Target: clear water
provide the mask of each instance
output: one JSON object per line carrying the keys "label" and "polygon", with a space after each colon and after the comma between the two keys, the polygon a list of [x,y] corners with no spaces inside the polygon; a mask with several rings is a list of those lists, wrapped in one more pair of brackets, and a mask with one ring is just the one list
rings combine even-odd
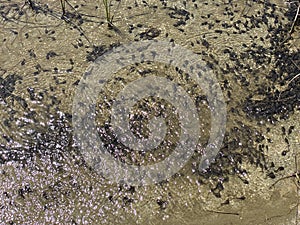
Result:
{"label": "clear water", "polygon": [[[297,8],[296,3],[286,4],[279,0],[270,2],[228,1],[112,1],[113,29],[106,25],[104,7],[93,1],[70,1],[66,5],[66,15],[62,18],[60,1],[33,1],[33,7],[22,1],[0,1],[1,18],[0,95],[0,108],[1,224],[12,224],[189,224],[298,224],[299,178],[295,175],[299,168],[299,81],[299,28],[297,23],[290,39],[286,39]],[[212,71],[217,84],[199,82],[184,69],[164,63],[147,61],[122,67],[115,74],[112,60],[108,60],[105,68],[99,71],[98,83],[87,83],[88,89],[79,89],[91,72],[90,68],[97,68],[93,62],[100,56],[112,56],[113,50],[131,43],[136,46],[144,40],[162,42],[180,46],[195,55],[207,69]],[[97,155],[98,148],[91,144],[95,137],[100,138],[109,156],[136,169],[148,165],[160,170],[158,177],[171,171],[167,179],[157,179],[157,183],[139,184],[120,184],[109,178],[109,174],[115,178],[119,170],[104,171]],[[122,136],[129,147],[117,139],[111,116],[114,104],[124,103],[123,99],[116,100],[120,92],[145,94],[149,83],[153,90],[160,85],[160,96],[153,93],[130,106],[128,124],[131,136]],[[213,132],[219,137],[218,129],[212,129],[216,116],[224,113],[212,106],[208,93],[212,95],[219,86],[226,104],[226,128],[219,151],[212,157],[204,150]],[[187,145],[193,143],[191,155],[181,164],[183,157],[180,153],[166,168],[154,166],[170,157],[178,145],[178,140],[192,127],[195,132],[196,123],[197,145],[190,141],[182,142]],[[187,92],[190,100],[184,100],[188,107],[178,108],[180,97],[174,98],[175,93],[182,93],[178,90]],[[74,111],[74,102],[79,97],[79,106],[92,102],[91,113],[84,111]],[[77,130],[85,126],[87,145],[75,138]],[[80,125],[75,125],[74,120],[82,112],[86,116]],[[132,83],[142,78],[149,79],[155,76],[157,82]],[[89,135],[88,120],[93,121],[95,134]],[[204,157],[209,158],[208,168],[201,167]],[[161,85],[166,78],[173,86]],[[185,130],[181,128],[185,120],[189,122]],[[106,74],[112,73],[108,80],[101,79]],[[160,54],[163,50],[155,48],[156,53]],[[188,56],[184,53],[176,61]],[[143,57],[138,51],[135,57]],[[103,85],[98,95],[97,88]]]}

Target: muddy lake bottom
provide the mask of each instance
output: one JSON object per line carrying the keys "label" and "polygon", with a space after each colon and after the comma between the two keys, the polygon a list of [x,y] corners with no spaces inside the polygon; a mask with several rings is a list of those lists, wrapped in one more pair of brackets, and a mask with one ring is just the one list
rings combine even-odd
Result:
{"label": "muddy lake bottom", "polygon": [[[179,225],[242,224],[283,225],[300,224],[300,185],[299,177],[300,157],[299,153],[300,139],[300,54],[299,17],[291,31],[298,7],[297,1],[288,4],[281,0],[265,1],[191,1],[151,1],[111,1],[110,11],[113,25],[108,26],[105,9],[101,1],[80,0],[56,1],[25,1],[0,1],[0,185],[0,224],[127,224],[154,225],[166,224]],[[81,112],[74,111],[74,101],[79,102],[77,106],[85,106],[84,98],[94,103],[95,112],[91,118],[95,119],[97,133],[110,155],[127,165],[141,166],[160,162],[172,155],[184,130],[180,130],[181,121],[199,121],[199,137],[190,157],[180,169],[166,179],[147,185],[138,185],[115,183],[99,172],[89,159],[94,160],[94,154],[86,155],[94,146],[85,146],[84,151],[74,134],[77,128],[73,123]],[[151,128],[160,133],[164,128],[160,120],[153,122],[154,116],[166,121],[165,138],[156,148],[149,151],[134,151],[117,140],[111,115],[119,93],[136,87],[139,95],[148,91],[130,84],[142,79],[149,79],[153,77],[162,81],[166,80],[178,84],[178,91],[185,91],[196,109],[197,117],[188,117],[188,112],[179,113],[190,108],[177,111],[174,106],[179,103],[156,96],[140,99],[133,105],[129,122],[134,137],[151,137]],[[174,46],[180,46],[199,59],[202,65],[197,68],[187,66],[191,71],[201,68],[203,74],[211,70],[217,84],[204,89],[184,69],[162,63],[143,60],[143,47],[129,58],[139,61],[114,72],[116,62],[121,62],[125,52],[115,53],[124,46],[134,47],[148,42]],[[226,115],[221,146],[207,169],[200,170],[201,159],[208,154],[203,150],[210,139],[212,125],[217,116]],[[209,105],[211,99],[205,95],[211,90],[220,90],[226,107],[219,112]],[[103,85],[95,99],[86,95],[82,84],[92,87]],[[150,50],[154,56],[163,60],[167,55],[162,55],[163,48]],[[102,78],[90,83],[86,82],[96,70]],[[115,61],[104,61],[116,53]],[[93,94],[99,89],[86,88]],[[87,138],[94,138],[87,128]],[[175,61],[188,56],[181,54]],[[82,127],[88,124],[88,120],[82,121]],[[98,71],[105,62],[108,66]],[[169,86],[162,85],[168,93]],[[109,79],[103,76],[110,73]]]}

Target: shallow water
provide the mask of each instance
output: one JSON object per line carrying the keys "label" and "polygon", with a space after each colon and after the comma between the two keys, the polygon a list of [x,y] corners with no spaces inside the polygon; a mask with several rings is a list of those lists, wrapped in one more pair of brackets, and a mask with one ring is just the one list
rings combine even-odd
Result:
{"label": "shallow water", "polygon": [[[187,1],[113,1],[114,29],[109,29],[105,20],[105,11],[92,1],[70,1],[66,6],[67,15],[61,20],[61,6],[57,1],[35,2],[33,9],[22,1],[1,1],[0,6],[1,17],[0,96],[0,122],[1,203],[1,222],[5,224],[163,224],[295,224],[300,221],[298,217],[299,181],[295,175],[299,161],[300,120],[299,101],[299,67],[300,63],[299,46],[299,28],[297,23],[290,39],[286,40],[297,5],[287,5],[281,1],[264,2],[224,1],[201,2]],[[86,159],[79,142],[74,137],[74,101],[76,93],[93,62],[100,56],[109,55],[111,49],[133,42],[139,43],[143,40],[154,40],[174,43],[197,54],[206,66],[212,70],[221,88],[227,108],[226,130],[220,151],[208,169],[199,171],[199,164],[205,155],[203,150],[208,141],[212,120],[206,91],[185,73],[173,67],[160,63],[146,62],[122,68],[107,82],[96,100],[95,119],[99,136],[111,154],[120,161],[135,165],[154,164],[170,156],[184,131],[180,130],[180,116],[170,101],[157,97],[147,98],[132,107],[132,129],[135,137],[149,137],[152,129],[163,130],[166,124],[166,135],[163,144],[151,151],[131,151],[115,139],[110,117],[116,96],[130,83],[143,77],[158,76],[175,82],[188,93],[196,107],[200,126],[198,143],[187,163],[171,177],[156,184],[137,186],[113,183]],[[159,120],[151,125],[152,119],[158,116],[167,122]],[[113,68],[107,67],[108,73]]]}

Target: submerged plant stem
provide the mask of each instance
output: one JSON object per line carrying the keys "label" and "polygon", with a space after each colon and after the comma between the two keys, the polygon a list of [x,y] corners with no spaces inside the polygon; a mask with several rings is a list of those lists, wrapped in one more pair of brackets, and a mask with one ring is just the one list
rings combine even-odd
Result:
{"label": "submerged plant stem", "polygon": [[109,26],[113,26],[112,25],[113,16],[111,16],[111,0],[103,0],[103,3],[106,15],[106,19],[108,23]]}
{"label": "submerged plant stem", "polygon": [[66,13],[66,2],[64,0],[60,0],[61,10],[62,8],[62,14],[65,15]]}

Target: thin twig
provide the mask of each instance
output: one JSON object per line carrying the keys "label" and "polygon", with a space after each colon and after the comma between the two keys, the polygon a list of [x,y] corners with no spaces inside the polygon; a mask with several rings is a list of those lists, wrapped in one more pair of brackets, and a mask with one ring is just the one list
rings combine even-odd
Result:
{"label": "thin twig", "polygon": [[300,2],[299,0],[298,5],[297,11],[292,24],[291,28],[289,32],[291,34],[293,32],[297,19],[299,15],[300,6]]}
{"label": "thin twig", "polygon": [[205,210],[205,211],[213,213],[222,214],[231,215],[235,215],[239,216],[240,214],[239,213],[229,212],[218,211],[210,210]]}
{"label": "thin twig", "polygon": [[[300,73],[298,74],[291,79],[286,85],[288,87],[291,82],[300,76]],[[282,90],[279,94],[277,101],[278,100],[279,102],[282,92]]]}
{"label": "thin twig", "polygon": [[[69,5],[73,8],[67,0],[60,0],[61,5],[63,13],[63,15],[59,18],[59,16],[52,12],[44,9],[40,6],[39,5],[39,3],[34,3],[35,5],[33,6],[38,7],[39,7],[39,10],[40,10],[46,14],[48,14],[58,19],[61,19],[67,23],[71,24],[74,27],[78,30],[83,37],[87,40],[89,44],[92,44],[88,37],[85,34],[84,30],[79,26],[72,21],[65,15],[66,11],[65,12],[65,7],[66,1],[68,5]],[[33,1],[29,1],[28,3],[30,4],[31,2],[33,5]]]}
{"label": "thin twig", "polygon": [[[298,224],[300,218],[299,217],[299,213],[300,207],[299,209],[300,199],[299,201],[300,193],[300,178],[298,172],[296,172],[295,177],[296,177],[296,181],[294,182],[296,182],[297,192],[297,205],[296,220],[296,224]],[[295,153],[295,163],[296,171],[298,171],[298,167],[297,156]]]}
{"label": "thin twig", "polygon": [[298,7],[293,21],[289,32],[288,31],[288,35],[281,43],[281,45],[285,43],[285,42],[291,38],[291,34],[293,33],[294,29],[295,26],[299,15],[300,7],[300,0],[298,2]]}

